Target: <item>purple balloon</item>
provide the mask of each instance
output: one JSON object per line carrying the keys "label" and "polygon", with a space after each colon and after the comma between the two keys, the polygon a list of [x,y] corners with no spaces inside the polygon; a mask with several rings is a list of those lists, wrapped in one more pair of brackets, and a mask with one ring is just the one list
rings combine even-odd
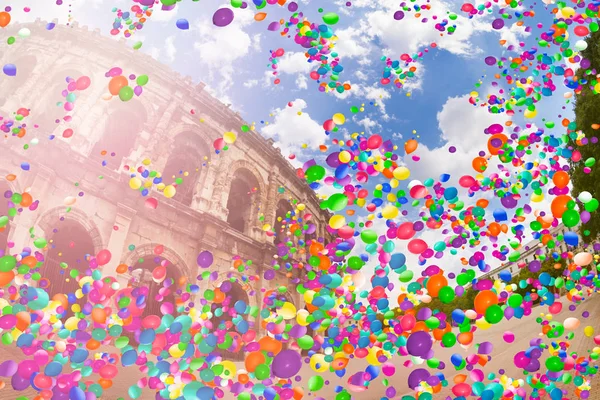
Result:
{"label": "purple balloon", "polygon": [[272,364],[272,370],[275,376],[286,379],[295,376],[300,370],[302,365],[302,361],[300,353],[296,351],[292,350],[284,350],[277,354],[274,358]]}
{"label": "purple balloon", "polygon": [[418,368],[418,369],[413,370],[410,374],[408,378],[408,384],[411,389],[415,389],[419,386],[420,382],[425,381],[429,378],[430,374],[427,370],[422,368]]}
{"label": "purple balloon", "polygon": [[277,31],[280,25],[279,22],[275,21],[274,21],[269,24],[267,29],[270,31]]}
{"label": "purple balloon", "polygon": [[502,18],[498,18],[492,22],[492,27],[497,30],[498,30],[503,28],[505,24],[503,19]]}
{"label": "purple balloon", "polygon": [[234,14],[232,10],[228,8],[221,8],[216,11],[213,16],[213,23],[215,26],[222,27],[229,25],[233,20],[234,18]]}
{"label": "purple balloon", "polygon": [[14,390],[18,391],[22,391],[26,389],[30,386],[30,382],[29,378],[24,378],[17,374],[14,374],[11,379],[11,384]]}
{"label": "purple balloon", "polygon": [[0,376],[6,377],[10,377],[14,375],[17,371],[18,367],[18,365],[15,361],[11,360],[8,360],[0,364]]}
{"label": "purple balloon", "polygon": [[496,64],[497,61],[495,57],[491,56],[489,56],[484,59],[485,63],[490,66]]}
{"label": "purple balloon", "polygon": [[134,94],[139,97],[142,94],[143,90],[142,86],[136,86],[134,89]]}
{"label": "purple balloon", "polygon": [[211,266],[213,262],[213,256],[211,252],[207,251],[203,251],[198,255],[197,260],[197,265],[203,268],[207,268]]}
{"label": "purple balloon", "polygon": [[298,4],[295,2],[290,2],[288,6],[288,11],[293,12],[297,11],[298,7]]}
{"label": "purple balloon", "polygon": [[395,12],[393,16],[395,20],[401,20],[403,19],[405,15],[403,11],[399,10]]}
{"label": "purple balloon", "polygon": [[189,22],[185,19],[178,19],[176,22],[177,29],[178,28],[182,30],[188,30],[189,28]]}
{"label": "purple balloon", "polygon": [[428,353],[432,346],[433,341],[429,333],[422,331],[418,331],[411,334],[408,339],[406,346],[409,353],[414,356],[418,356],[423,357]]}
{"label": "purple balloon", "polygon": [[3,70],[4,74],[8,76],[16,76],[17,73],[17,69],[15,65],[13,64],[6,64],[5,66],[4,64]]}

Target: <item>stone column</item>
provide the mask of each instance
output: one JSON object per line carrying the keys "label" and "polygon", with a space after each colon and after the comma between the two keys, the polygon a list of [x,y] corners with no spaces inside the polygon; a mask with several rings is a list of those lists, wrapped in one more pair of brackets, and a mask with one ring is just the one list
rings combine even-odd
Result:
{"label": "stone column", "polygon": [[115,218],[113,225],[118,227],[118,230],[112,229],[107,248],[112,253],[112,260],[109,264],[111,269],[115,269],[118,264],[122,262],[123,252],[126,241],[133,218],[136,214],[136,210],[133,209],[126,205],[121,203],[117,203],[117,208]]}
{"label": "stone column", "polygon": [[[277,191],[278,187],[279,179],[279,169],[277,166],[273,166],[273,170],[269,176],[269,182],[267,192],[266,203],[264,206],[263,210],[265,218],[265,223],[274,226],[279,196]],[[274,240],[272,238],[271,242]]]}

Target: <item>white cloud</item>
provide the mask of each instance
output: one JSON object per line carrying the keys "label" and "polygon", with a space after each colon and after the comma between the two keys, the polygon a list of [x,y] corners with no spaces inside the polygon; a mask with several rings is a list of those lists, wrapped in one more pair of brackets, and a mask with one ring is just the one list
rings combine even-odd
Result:
{"label": "white cloud", "polygon": [[[362,61],[363,63],[370,62],[370,60],[368,56],[371,51],[371,46],[367,36],[365,35],[362,27],[358,27],[350,26],[350,27],[336,31],[337,40],[334,49],[339,55],[342,60],[352,58],[359,58],[359,62]],[[364,26],[365,30],[368,26]]]}
{"label": "white cloud", "polygon": [[251,88],[257,86],[258,84],[258,80],[254,79],[252,79],[245,82],[244,82],[243,86],[247,88]]}
{"label": "white cloud", "polygon": [[308,87],[308,78],[305,76],[307,75],[298,75],[295,82],[297,87],[300,89],[307,89]]}
{"label": "white cloud", "polygon": [[355,122],[362,127],[369,133],[373,133],[373,128],[378,127],[376,128],[381,128],[381,125],[375,120],[370,119],[369,117],[366,117],[362,119]]}
{"label": "white cloud", "polygon": [[[438,125],[442,133],[441,138],[444,144],[439,147],[429,149],[425,144],[420,144],[417,150],[413,153],[404,157],[404,161],[411,170],[411,177],[422,180],[429,178],[436,178],[443,173],[449,173],[453,180],[457,180],[469,170],[471,174],[476,174],[471,165],[473,158],[477,156],[479,151],[487,148],[488,136],[484,134],[483,130],[495,123],[503,124],[507,119],[504,115],[496,114],[490,114],[486,107],[475,107],[468,102],[469,95],[449,98],[437,115]],[[456,153],[449,153],[449,146],[456,146]],[[415,155],[421,158],[415,162],[411,157]]]}
{"label": "white cloud", "polygon": [[165,50],[167,58],[169,62],[174,62],[177,50],[177,49],[174,43],[175,41],[175,36],[169,36],[165,41]]}
{"label": "white cloud", "polygon": [[272,138],[276,141],[275,145],[282,149],[282,153],[286,156],[300,149],[303,143],[314,149],[323,143],[325,135],[323,127],[311,118],[309,114],[303,111],[307,106],[306,100],[301,99],[297,99],[292,102],[292,107],[286,106],[285,108],[273,110],[274,122],[268,125],[262,129],[262,135]]}
{"label": "white cloud", "polygon": [[[456,31],[450,36],[446,31],[440,38],[440,32],[435,29],[431,23],[422,23],[421,19],[409,14],[399,21],[393,18],[393,14],[398,8],[397,1],[389,0],[384,0],[382,8],[365,14],[368,25],[367,33],[373,38],[379,39],[386,48],[387,55],[397,57],[398,54],[413,53],[434,42],[438,44],[440,48],[457,55],[466,56],[474,56],[479,50],[470,43],[470,38],[474,31],[487,29],[489,28],[477,19],[469,19],[463,16],[459,15],[457,19],[450,23],[458,25]],[[439,0],[433,0],[429,3],[437,15],[445,15],[452,10],[446,2]],[[430,12],[423,12],[423,17],[431,17]]]}
{"label": "white cloud", "polygon": [[163,8],[158,5],[154,7],[153,8],[153,12],[149,20],[153,22],[169,22],[171,21],[176,17],[178,9],[177,6],[175,9],[167,11],[161,9]]}
{"label": "white cloud", "polygon": [[305,74],[310,72],[314,64],[308,62],[303,52],[286,52],[283,56],[279,58],[277,71],[281,74],[294,74],[301,73]]}
{"label": "white cloud", "polygon": [[217,27],[206,17],[193,25],[197,26],[197,38],[193,48],[200,53],[199,62],[209,68],[209,74],[211,78],[218,81],[217,87],[212,88],[221,99],[233,84],[235,73],[233,63],[246,56],[250,51],[260,45],[260,35],[251,36],[243,29],[254,21],[252,14],[243,10],[236,10],[236,17],[230,25],[223,27]]}
{"label": "white cloud", "polygon": [[519,25],[515,23],[509,28],[505,26],[500,31],[500,40],[506,41],[504,46],[513,46],[519,48],[519,43],[524,39],[532,34],[526,31],[526,26],[524,25],[519,26]]}

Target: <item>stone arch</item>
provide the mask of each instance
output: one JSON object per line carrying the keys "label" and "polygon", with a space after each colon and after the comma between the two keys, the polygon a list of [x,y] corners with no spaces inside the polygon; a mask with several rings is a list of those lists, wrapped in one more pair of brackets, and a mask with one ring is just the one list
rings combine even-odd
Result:
{"label": "stone arch", "polygon": [[40,227],[44,231],[46,238],[50,237],[59,222],[66,220],[71,220],[79,223],[88,234],[89,234],[93,244],[95,255],[104,248],[104,243],[99,229],[94,221],[82,211],[76,208],[72,208],[68,213],[65,208],[66,207],[59,206],[46,211],[39,219],[36,225]]}
{"label": "stone arch", "polygon": [[[129,252],[123,260],[122,263],[131,266],[137,262],[141,258],[157,255],[169,260],[180,272],[182,276],[189,277],[193,275],[182,257],[174,250],[166,246],[156,243],[148,243],[136,247],[134,250]],[[158,254],[155,252],[156,246],[162,246],[163,250],[162,253]]]}
{"label": "stone arch", "polygon": [[[134,99],[128,102],[113,101],[104,109],[99,130],[100,132],[90,154],[91,158],[101,159],[107,163],[108,167],[114,170],[120,168],[123,159],[130,156],[131,152],[135,147],[136,143],[148,120],[148,115],[144,106],[138,99]],[[101,155],[106,150],[106,155]]]}
{"label": "stone arch", "polygon": [[[208,174],[208,167],[211,161],[211,145],[204,134],[199,133],[197,129],[192,130],[190,129],[181,131],[174,136],[170,147],[170,151],[164,168],[162,174],[162,179],[165,184],[170,184],[174,181],[173,176],[178,177],[182,177],[184,182],[182,186],[177,188],[177,193],[174,199],[186,205],[191,206],[194,198],[198,196],[203,187]],[[181,175],[187,172],[187,177]]]}
{"label": "stone arch", "polygon": [[293,207],[288,199],[280,198],[276,205],[275,216],[275,220],[271,223],[273,223],[274,231],[275,233],[273,242],[276,245],[285,241],[287,241],[287,229],[285,220],[288,213],[293,213]]}
{"label": "stone arch", "polygon": [[[227,198],[226,206],[227,212],[227,221],[231,227],[250,236],[253,230],[257,225],[257,218],[259,210],[266,204],[265,198],[266,198],[265,184],[260,173],[250,162],[243,160],[237,160],[231,165],[226,180],[227,184],[226,188]],[[257,192],[247,196],[255,187]]]}

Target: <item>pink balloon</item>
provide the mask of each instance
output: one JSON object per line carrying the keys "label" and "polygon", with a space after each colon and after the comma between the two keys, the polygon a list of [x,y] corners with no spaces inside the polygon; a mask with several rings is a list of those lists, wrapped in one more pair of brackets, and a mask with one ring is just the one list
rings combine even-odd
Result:
{"label": "pink balloon", "polygon": [[102,250],[97,254],[96,258],[98,265],[102,266],[107,264],[111,260],[112,256],[111,252],[109,250],[105,249],[103,250]]}
{"label": "pink balloon", "polygon": [[158,266],[153,270],[152,275],[152,276],[155,281],[159,282],[163,281],[166,277],[166,272],[167,274],[166,268],[163,266]]}
{"label": "pink balloon", "polygon": [[399,239],[408,240],[406,239],[411,239],[416,233],[413,228],[413,223],[409,222],[405,222],[400,225],[397,230],[397,238]]}
{"label": "pink balloon", "polygon": [[427,243],[421,239],[414,239],[409,242],[407,247],[410,252],[414,254],[420,254],[424,252],[428,247]]}
{"label": "pink balloon", "polygon": [[64,105],[64,109],[67,111],[72,111],[74,108],[74,103],[68,102],[67,101]]}
{"label": "pink balloon", "polygon": [[64,130],[62,136],[65,138],[69,138],[73,136],[73,130],[69,128]]}
{"label": "pink balloon", "polygon": [[110,69],[108,73],[109,77],[113,77],[117,76],[122,75],[122,69],[118,67],[114,67]]}
{"label": "pink balloon", "polygon": [[87,76],[82,76],[76,80],[76,86],[77,90],[84,90],[88,88],[90,86],[91,82],[90,78]]}
{"label": "pink balloon", "polygon": [[67,87],[67,90],[71,92],[77,89],[77,85],[75,81],[74,83],[73,81],[69,83]]}

